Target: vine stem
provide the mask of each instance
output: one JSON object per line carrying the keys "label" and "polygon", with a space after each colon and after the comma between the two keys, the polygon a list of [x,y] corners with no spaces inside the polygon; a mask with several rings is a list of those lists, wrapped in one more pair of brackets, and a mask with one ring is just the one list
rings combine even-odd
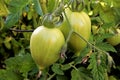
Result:
{"label": "vine stem", "polygon": [[45,0],[39,0],[44,14],[47,13],[47,9],[46,5],[47,1]]}
{"label": "vine stem", "polygon": [[80,38],[84,40],[89,46],[95,49],[104,53],[108,56],[110,56],[109,53],[108,53],[105,51],[104,51],[93,45],[81,36],[81,35],[74,31],[73,33],[77,34]]}
{"label": "vine stem", "polygon": [[11,31],[20,32],[33,32],[35,30],[31,29],[33,30],[26,30],[16,29],[10,28]]}
{"label": "vine stem", "polygon": [[51,80],[56,74],[57,73],[53,73],[47,80]]}
{"label": "vine stem", "polygon": [[73,32],[73,29],[69,21],[65,12],[64,10],[63,12],[64,14],[69,27],[70,27],[70,31],[67,37],[64,45],[63,46],[61,53],[61,57],[63,57],[67,58],[65,54],[65,53],[67,50],[67,43],[68,43],[71,36]]}

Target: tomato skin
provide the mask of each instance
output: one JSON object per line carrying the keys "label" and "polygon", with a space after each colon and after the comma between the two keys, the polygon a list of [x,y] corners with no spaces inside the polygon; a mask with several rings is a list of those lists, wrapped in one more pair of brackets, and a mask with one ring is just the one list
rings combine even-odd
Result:
{"label": "tomato skin", "polygon": [[[82,11],[83,12],[74,12],[68,13],[66,12],[67,15],[70,15],[68,16],[67,17],[70,24],[74,31],[81,35],[83,37],[85,38],[83,39],[89,40],[91,32],[91,21],[89,17],[86,13]],[[73,33],[71,36],[68,44],[71,50],[72,49],[75,53],[77,53],[78,56],[79,54],[79,52],[86,47],[87,43],[83,40],[76,34]],[[66,35],[67,37],[69,33],[66,32],[70,32],[66,30],[69,29],[70,31],[69,24],[68,26],[67,21],[64,21],[62,26],[60,27],[62,27],[61,30],[66,38]],[[68,28],[65,28],[66,27]]]}
{"label": "tomato skin", "polygon": [[35,61],[39,68],[41,70],[49,66],[58,60],[60,55],[60,51],[62,47],[65,42],[65,41],[64,37],[62,33],[59,29],[55,28],[47,28],[43,26],[39,26],[41,27],[36,28],[34,31],[31,36],[30,43],[30,49],[33,60]]}

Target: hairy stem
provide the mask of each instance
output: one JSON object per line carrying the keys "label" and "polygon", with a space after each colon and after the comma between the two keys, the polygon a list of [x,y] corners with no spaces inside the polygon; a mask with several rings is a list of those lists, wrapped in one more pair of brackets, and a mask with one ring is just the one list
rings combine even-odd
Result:
{"label": "hairy stem", "polygon": [[46,14],[47,12],[47,6],[46,5],[47,1],[45,0],[39,0],[40,4],[42,8],[43,13]]}

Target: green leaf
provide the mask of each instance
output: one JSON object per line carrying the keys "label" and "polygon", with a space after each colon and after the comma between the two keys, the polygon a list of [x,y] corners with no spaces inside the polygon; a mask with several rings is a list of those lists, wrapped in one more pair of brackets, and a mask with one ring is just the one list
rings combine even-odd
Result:
{"label": "green leaf", "polygon": [[[109,5],[105,5],[104,7],[101,7],[101,9],[99,13],[100,13],[100,15],[101,19],[105,22],[103,23],[115,23],[115,13],[114,15],[113,10],[110,6],[109,8]],[[109,17],[108,18],[108,16],[109,16]]]}
{"label": "green leaf", "polygon": [[113,23],[109,22],[111,23],[104,23],[101,27],[105,29],[105,30],[115,26],[115,23]]}
{"label": "green leaf", "polygon": [[0,0],[0,16],[5,16],[9,14],[9,11],[4,2],[4,0]]}
{"label": "green leaf", "polygon": [[77,70],[73,69],[71,72],[71,76],[72,76],[71,80],[92,80],[92,76],[89,70],[88,70],[83,67],[78,68]]}
{"label": "green leaf", "polygon": [[120,17],[119,11],[120,13],[120,8],[114,8],[114,9],[116,16],[115,16],[117,21],[115,22],[118,23],[119,23],[120,19],[119,17]]}
{"label": "green leaf", "polygon": [[5,59],[6,68],[7,70],[18,71],[23,74],[22,75],[22,76],[27,77],[27,74],[25,73],[27,73],[32,70],[32,69],[36,67],[36,66],[33,60],[32,59],[31,55],[29,54],[25,54],[27,55],[23,55],[10,58],[6,60]]}
{"label": "green leaf", "polygon": [[92,54],[90,57],[90,61],[89,59],[90,64],[88,65],[88,69],[90,69],[93,76],[93,80],[105,80],[105,76],[104,73],[108,72],[106,71],[107,67],[106,62],[107,57],[106,56],[104,53],[99,52],[95,53],[97,52],[93,53]]}
{"label": "green leaf", "polygon": [[12,0],[9,5],[10,7],[9,6],[10,13],[7,17],[5,23],[5,27],[4,28],[5,30],[8,29],[14,25],[16,24],[14,23],[17,23],[22,13],[23,8],[25,8],[31,0]]}
{"label": "green leaf", "polygon": [[102,50],[106,51],[117,52],[115,48],[111,45],[107,43],[103,42],[101,43],[97,43],[96,46]]}
{"label": "green leaf", "polygon": [[70,64],[64,64],[66,65],[62,65],[61,68],[63,70],[67,70],[71,68]]}
{"label": "green leaf", "polygon": [[41,6],[40,5],[39,0],[33,0],[34,5],[35,3],[34,7],[36,11],[39,15],[43,15]]}
{"label": "green leaf", "polygon": [[119,6],[120,0],[113,0],[113,6],[117,8],[120,8],[120,4]]}
{"label": "green leaf", "polygon": [[0,80],[22,80],[23,79],[22,76],[19,76],[21,75],[11,70],[0,70]]}
{"label": "green leaf", "polygon": [[71,71],[71,76],[72,76],[71,80],[82,80],[80,77],[79,71],[74,69]]}
{"label": "green leaf", "polygon": [[64,75],[64,72],[61,70],[60,65],[61,64],[56,64],[58,63],[54,64],[53,63],[52,70],[53,72],[60,75]]}
{"label": "green leaf", "polygon": [[101,42],[102,43],[104,39],[105,41],[105,39],[110,37],[113,36],[113,34],[107,33],[100,32],[102,33],[99,35],[94,36],[93,39],[97,42],[95,43],[100,43]]}
{"label": "green leaf", "polygon": [[6,19],[5,24],[3,29],[5,29],[5,30],[10,28],[11,27],[17,22],[18,22],[18,21],[20,17],[20,13],[18,12],[17,12],[13,14],[9,14]]}
{"label": "green leaf", "polygon": [[6,37],[4,41],[4,45],[9,49],[11,49],[11,45],[10,41],[12,40],[12,37]]}

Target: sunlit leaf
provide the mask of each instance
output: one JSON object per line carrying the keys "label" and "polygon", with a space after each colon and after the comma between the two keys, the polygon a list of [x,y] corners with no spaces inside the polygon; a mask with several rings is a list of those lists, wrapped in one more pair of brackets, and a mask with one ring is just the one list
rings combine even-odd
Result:
{"label": "sunlit leaf", "polygon": [[4,0],[0,0],[0,16],[5,16],[9,14],[9,11],[4,2]]}

